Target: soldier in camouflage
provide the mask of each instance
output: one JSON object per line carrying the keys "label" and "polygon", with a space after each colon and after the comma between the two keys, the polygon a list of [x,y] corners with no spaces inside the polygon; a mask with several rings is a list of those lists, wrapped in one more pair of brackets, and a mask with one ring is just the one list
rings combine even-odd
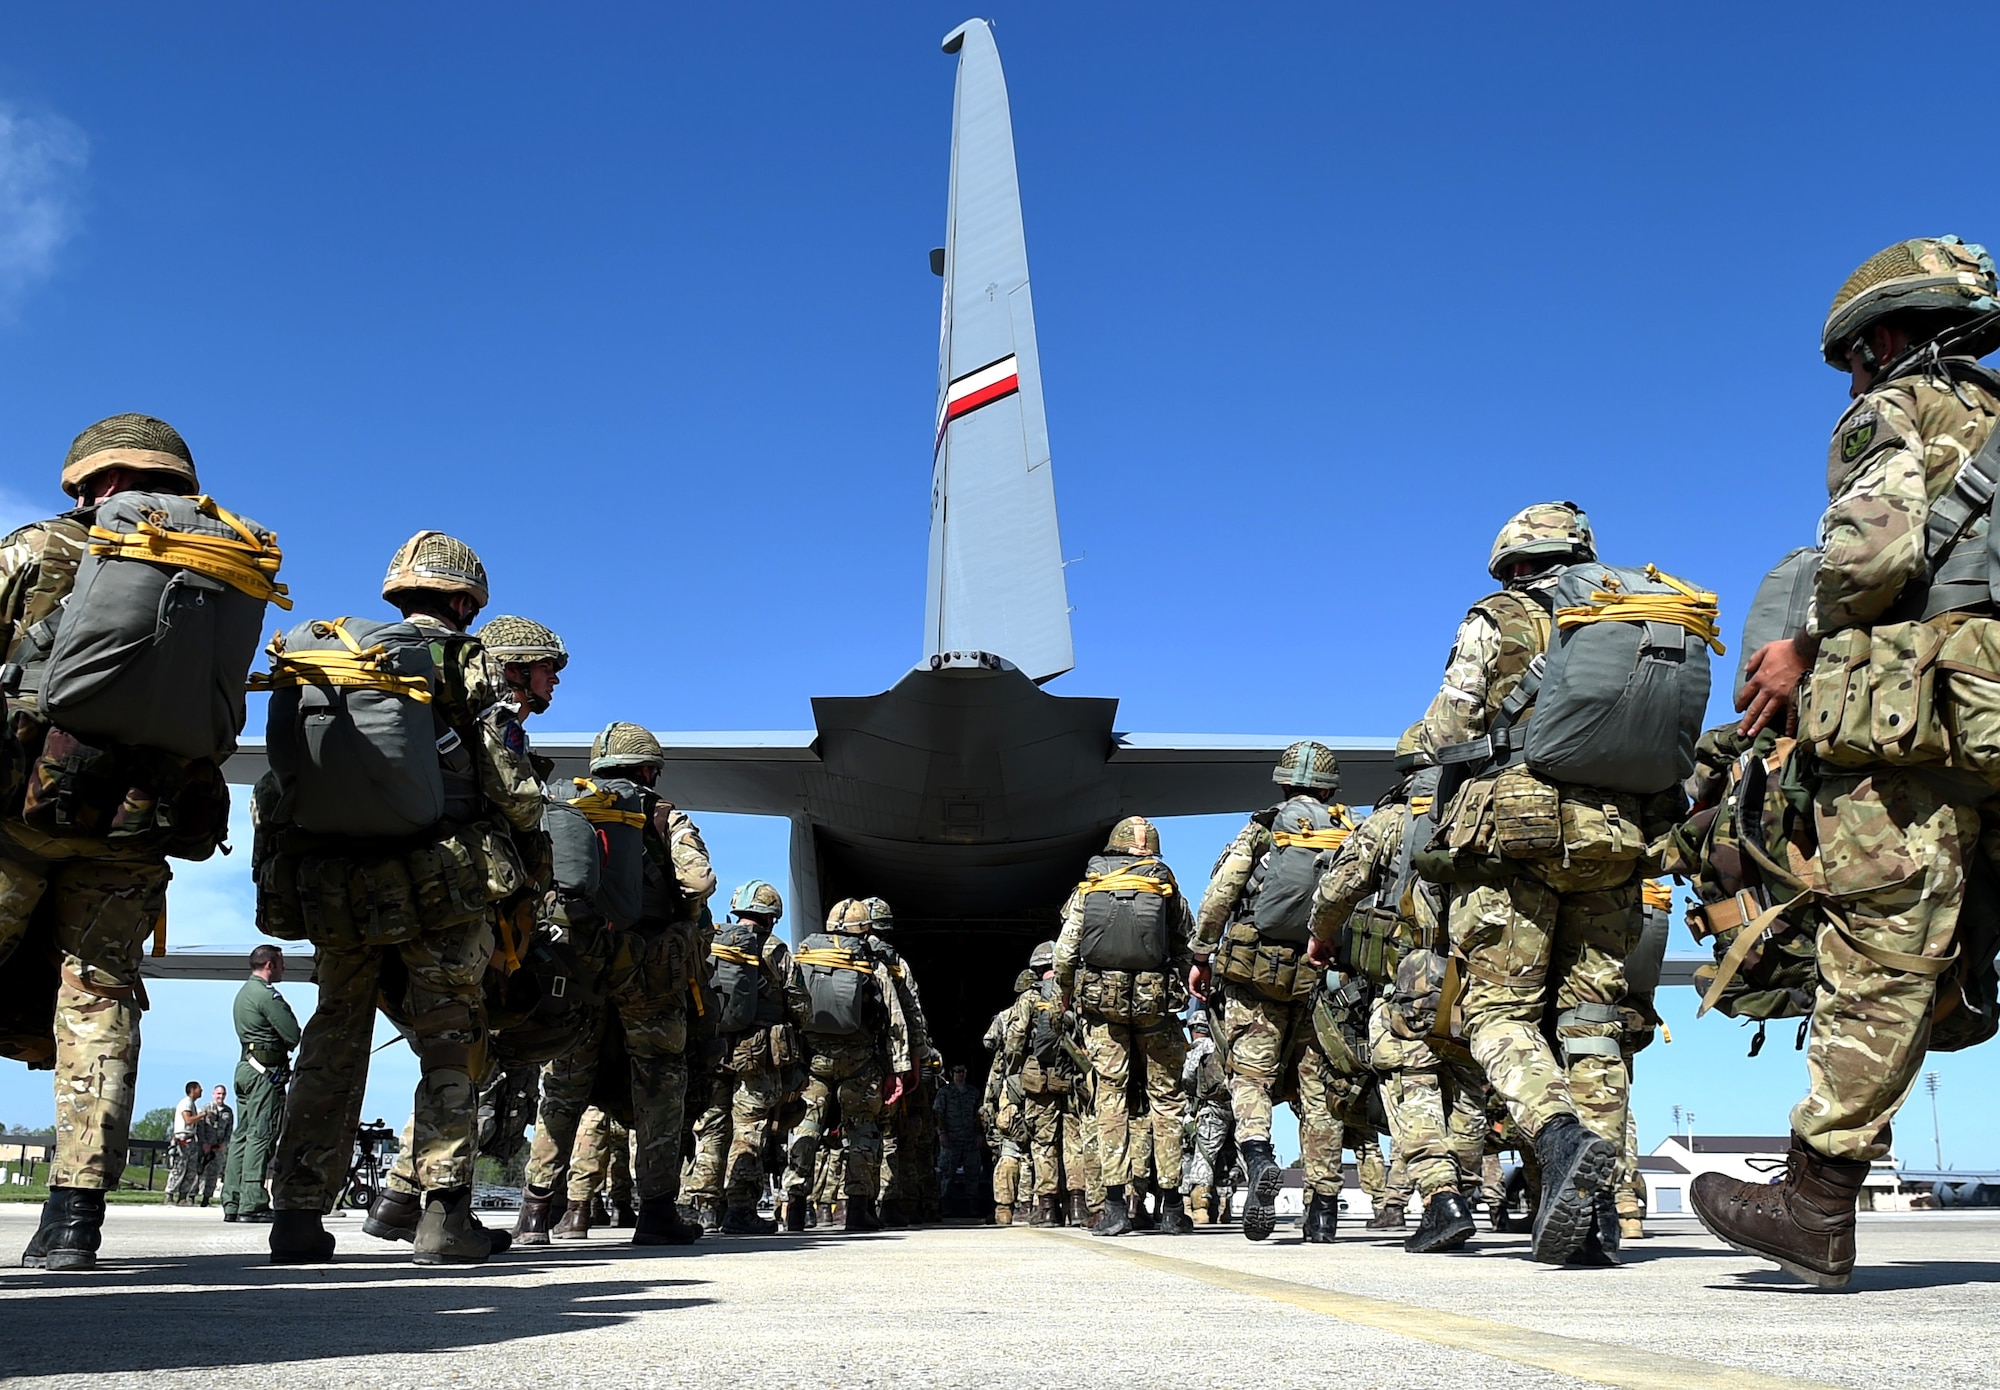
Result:
{"label": "soldier in camouflage", "polygon": [[590,1226],[602,1223],[616,1229],[635,1229],[637,1221],[631,1158],[633,1131],[597,1106],[588,1108],[579,1124],[569,1164],[566,1215],[581,1207],[587,1220],[570,1225],[561,1223],[551,1234],[556,1239],[587,1239]]}
{"label": "soldier in camouflage", "polygon": [[1196,916],[1190,991],[1203,996],[1211,987],[1211,957],[1221,978],[1220,1032],[1247,1189],[1242,1226],[1247,1239],[1264,1240],[1275,1228],[1275,1198],[1283,1179],[1271,1143],[1272,1103],[1289,1096],[1294,1099],[1310,1185],[1304,1229],[1308,1240],[1330,1239],[1338,1208],[1341,1138],[1335,1070],[1323,1054],[1309,1055],[1313,994],[1319,974],[1305,960],[1311,898],[1321,863],[1353,833],[1356,823],[1346,807],[1332,801],[1340,782],[1333,750],[1306,740],[1287,748],[1272,776],[1284,796],[1279,805],[1254,815],[1219,858]]}
{"label": "soldier in camouflage", "polygon": [[[592,740],[591,775],[640,787],[643,846],[641,907],[635,921],[612,923],[606,950],[605,1005],[597,1032],[543,1068],[541,1103],[519,1225],[525,1238],[543,1233],[550,1197],[572,1161],[577,1126],[601,1084],[615,1093],[616,1079],[599,1077],[600,1059],[614,1028],[627,1056],[632,1128],[638,1141],[634,1177],[640,1206],[631,1242],[636,1245],[689,1244],[701,1237],[701,1227],[679,1215],[680,1159],[692,1052],[701,1052],[712,1034],[712,1015],[706,1003],[707,903],[716,880],[698,826],[655,790],[666,756],[657,739],[641,725],[614,721]],[[571,1204],[554,1235],[588,1234],[589,1208]]]}
{"label": "soldier in camouflage", "polygon": [[[1539,1153],[1545,1185],[1529,1253],[1540,1262],[1616,1263],[1617,1226],[1608,1186],[1623,1138],[1629,1079],[1618,1044],[1625,987],[1623,963],[1640,933],[1641,851],[1619,827],[1636,827],[1647,844],[1665,835],[1683,807],[1678,787],[1651,797],[1565,784],[1560,789],[1562,840],[1559,856],[1503,860],[1495,848],[1495,802],[1513,787],[1554,794],[1521,763],[1517,738],[1533,711],[1507,703],[1551,638],[1550,591],[1564,566],[1595,559],[1594,541],[1585,515],[1571,502],[1529,506],[1501,528],[1487,569],[1503,588],[1475,604],[1459,628],[1440,689],[1424,718],[1424,743],[1460,781],[1431,843],[1452,857],[1448,932],[1464,963],[1463,1021],[1470,1050]],[[1543,1029],[1554,1012],[1554,1047]]]}
{"label": "soldier in camouflage", "polygon": [[929,1131],[934,1079],[942,1058],[930,1044],[929,1029],[912,969],[881,933],[893,931],[893,917],[884,904],[873,927],[870,947],[895,986],[912,1039],[913,1074],[894,1100],[884,1099],[880,1121],[879,1187],[872,1215],[887,1229],[920,1224],[936,1203],[935,1138]]}
{"label": "soldier in camouflage", "polygon": [[1213,1039],[1209,1011],[1198,998],[1191,1003],[1187,1023],[1190,1040],[1183,1066],[1182,1080],[1189,1120],[1184,1123],[1182,1188],[1190,1218],[1196,1225],[1214,1224],[1227,1202],[1219,1200],[1220,1179],[1225,1170],[1233,1143],[1234,1117],[1221,1055]]}
{"label": "soldier in camouflage", "polygon": [[[1023,1091],[1017,1071],[1009,1060],[1005,1044],[1006,1024],[1012,1013],[1013,1006],[996,1013],[982,1037],[982,1044],[992,1055],[981,1107],[982,1117],[993,1158],[992,1192],[996,1225],[1014,1225],[1027,1155],[1028,1132],[1022,1126]],[[1013,983],[1016,999],[1039,990],[1040,976],[1032,967],[1021,970]]]}
{"label": "soldier in camouflage", "polygon": [[[482,980],[498,943],[498,906],[502,893],[446,926],[418,925],[395,946],[375,946],[344,934],[315,939],[318,1000],[302,1040],[273,1167],[272,1263],[309,1263],[331,1259],[335,1240],[320,1224],[344,1185],[359,1117],[378,995],[408,1037],[422,1067],[405,1146],[407,1182],[371,1214],[371,1224],[392,1221],[414,1244],[418,1264],[476,1263],[508,1247],[507,1233],[486,1231],[471,1212],[478,1079],[489,1065]],[[460,808],[441,827],[457,846],[475,840],[490,865],[489,891],[532,892],[528,863],[540,863],[541,788],[515,704],[500,668],[467,629],[489,597],[485,567],[467,545],[439,531],[418,532],[392,556],[381,595],[430,640],[435,663],[431,705],[469,755],[463,769],[447,768],[447,805]],[[376,854],[372,844],[303,836],[287,825],[259,827],[276,841],[276,853],[258,856],[267,865],[284,865],[298,853],[361,862]],[[398,972],[407,980],[400,988],[384,983]]]}
{"label": "soldier in camouflage", "polygon": [[[54,1068],[56,1149],[40,1226],[28,1245],[22,1263],[55,1271],[93,1270],[104,1218],[104,1192],[117,1187],[124,1166],[140,1047],[139,1017],[146,998],[139,977],[140,952],[163,908],[169,875],[165,824],[114,839],[31,826],[18,798],[0,830],[0,968],[27,970],[49,952],[61,957],[48,985],[55,1002],[52,1030],[38,1017],[23,1030],[35,1035],[33,1054],[18,1059]],[[121,492],[144,491],[192,495],[200,490],[190,449],[173,427],[148,415],[126,414],[103,419],[76,436],[62,466],[61,485],[78,506],[63,515],[23,527],[0,541],[0,678],[7,700],[5,737],[16,745],[8,757],[38,758],[49,726],[39,711],[39,672],[53,645],[53,620],[73,587],[98,506]],[[175,854],[205,859],[226,828],[226,791],[213,764],[176,761],[162,769],[189,789],[186,819],[195,819],[197,788],[204,792],[216,829],[205,850],[177,846]],[[160,753],[118,748],[111,755],[122,760]],[[100,809],[106,821],[119,807],[122,789]]]}
{"label": "soldier in camouflage", "polygon": [[876,1209],[882,1151],[879,1119],[883,1108],[913,1087],[928,1041],[906,973],[895,970],[893,955],[877,933],[893,924],[889,906],[880,898],[843,899],[830,910],[825,929],[798,942],[786,987],[793,1022],[804,1036],[810,1057],[805,1116],[791,1134],[787,1175],[787,1228],[804,1229],[803,1207],[814,1179],[823,1134],[832,1128],[837,1110],[844,1161],[845,1229],[854,1233],[882,1229]]}
{"label": "soldier in camouflage", "polygon": [[[1314,964],[1355,970],[1375,997],[1368,1027],[1367,1062],[1377,1076],[1398,1165],[1424,1198],[1424,1219],[1404,1244],[1414,1254],[1459,1248],[1476,1229],[1464,1191],[1475,1179],[1486,1133],[1484,1077],[1465,1049],[1438,1035],[1440,993],[1444,976],[1443,939],[1436,890],[1411,873],[1415,850],[1430,833],[1438,772],[1417,724],[1405,731],[1397,746],[1398,787],[1343,845],[1317,886],[1311,920]],[[1386,1186],[1373,1228],[1386,1229],[1403,1225],[1403,1202],[1391,1202]]]}
{"label": "soldier in camouflage", "polygon": [[[1869,258],[1840,288],[1822,330],[1822,356],[1850,378],[1852,403],[1835,428],[1829,454],[1823,556],[1805,629],[1752,654],[1739,700],[1745,734],[1784,719],[1809,671],[1800,735],[1814,740],[1822,757],[1814,807],[1825,896],[1817,933],[1818,989],[1808,1049],[1809,1092],[1791,1113],[1792,1145],[1786,1178],[1778,1188],[1703,1174],[1690,1191],[1694,1209],[1714,1234],[1824,1287],[1842,1286],[1852,1277],[1855,1203],[1871,1162],[1889,1153],[1891,1120],[1913,1087],[1931,1038],[1933,1018],[1962,1002],[1939,1003],[1939,981],[1959,949],[1967,879],[1990,871],[1990,828],[2000,821],[1991,771],[1977,762],[1972,726],[1947,739],[1933,711],[1917,708],[1907,680],[1871,676],[1863,700],[1875,730],[1902,721],[1907,730],[1870,753],[1839,748],[1843,706],[1858,699],[1846,681],[1871,651],[1934,652],[1950,636],[1982,653],[1994,651],[1984,505],[1967,507],[1953,486],[1993,437],[2000,414],[2000,376],[1976,361],[2000,342],[2000,285],[1985,249],[1946,237],[1902,241]],[[1941,679],[1944,722],[1980,717]],[[1993,657],[1981,655],[1969,664],[1991,670]],[[1971,583],[1956,582],[1969,560]]]}
{"label": "soldier in camouflage", "polygon": [[715,1228],[726,1234],[773,1234],[779,1223],[757,1214],[757,1201],[765,1189],[764,1154],[766,1136],[786,1096],[803,1086],[803,1048],[788,1015],[784,991],[790,972],[790,951],[774,930],[784,911],[782,896],[770,883],[751,879],[732,894],[729,921],[719,927],[710,949],[718,986],[716,1004],[719,1011],[730,1007],[729,992],[719,989],[719,982],[742,970],[745,992],[755,996],[742,1026],[723,1032],[720,1078],[709,1107],[696,1124],[697,1150],[688,1189],[699,1203],[716,1202],[724,1208],[716,1214]]}
{"label": "soldier in camouflage", "polygon": [[1055,1226],[1064,1223],[1064,1193],[1067,1188],[1067,1217],[1071,1224],[1082,1226],[1085,1208],[1081,1158],[1081,1120],[1072,1101],[1079,1069],[1071,1054],[1075,1018],[1066,1006],[1054,977],[1055,942],[1041,942],[1031,953],[1030,968],[1041,974],[1035,989],[1020,994],[1007,1014],[1003,1032],[1003,1050],[1008,1074],[1018,1077],[1023,1098],[1021,1108],[1035,1168],[1036,1225]]}
{"label": "soldier in camouflage", "polygon": [[1123,1235],[1133,1228],[1125,1190],[1133,1178],[1128,1093],[1136,1085],[1147,1095],[1164,1204],[1159,1229],[1174,1235],[1192,1231],[1180,1194],[1181,1071],[1187,1046],[1177,1013],[1187,1001],[1184,986],[1190,966],[1191,913],[1170,869],[1161,861],[1158,830],[1142,817],[1127,817],[1112,828],[1103,854],[1092,859],[1087,876],[1066,902],[1054,958],[1055,982],[1084,1019],[1099,1163],[1104,1187],[1103,1216],[1091,1230],[1097,1235]]}

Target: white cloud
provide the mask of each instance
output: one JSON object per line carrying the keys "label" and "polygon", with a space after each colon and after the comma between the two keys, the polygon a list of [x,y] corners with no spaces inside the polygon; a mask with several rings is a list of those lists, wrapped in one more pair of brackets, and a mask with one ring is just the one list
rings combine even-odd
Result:
{"label": "white cloud", "polygon": [[51,273],[59,249],[73,236],[79,223],[82,180],[88,157],[88,141],[79,126],[57,115],[29,115],[8,104],[0,103],[0,316],[10,313],[27,290]]}

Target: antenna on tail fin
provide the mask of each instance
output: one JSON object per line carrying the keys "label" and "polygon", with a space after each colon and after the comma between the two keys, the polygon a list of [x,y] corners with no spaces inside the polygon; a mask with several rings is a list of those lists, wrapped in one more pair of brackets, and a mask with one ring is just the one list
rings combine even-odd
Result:
{"label": "antenna on tail fin", "polygon": [[989,23],[974,18],[945,37],[944,52],[958,54],[946,239],[941,270],[944,277],[925,621],[925,660],[935,668],[977,653],[1000,657],[1040,682],[1071,669],[1073,654],[1007,94]]}

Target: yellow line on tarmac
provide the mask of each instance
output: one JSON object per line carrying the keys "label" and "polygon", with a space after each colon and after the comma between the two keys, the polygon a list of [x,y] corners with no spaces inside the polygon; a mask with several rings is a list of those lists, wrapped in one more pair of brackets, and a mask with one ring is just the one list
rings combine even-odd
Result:
{"label": "yellow line on tarmac", "polygon": [[[1219,1288],[1287,1304],[1348,1322],[1443,1346],[1475,1352],[1593,1382],[1639,1390],[1683,1390],[1687,1387],[1715,1387],[1719,1390],[1798,1390],[1798,1386],[1832,1390],[1823,1382],[1777,1376],[1639,1348],[1543,1332],[1431,1308],[1338,1291],[1136,1249],[1124,1241],[1089,1240],[1086,1248],[1159,1272],[1198,1280]],[[1042,1231],[1046,1237],[1074,1242],[1075,1238]]]}

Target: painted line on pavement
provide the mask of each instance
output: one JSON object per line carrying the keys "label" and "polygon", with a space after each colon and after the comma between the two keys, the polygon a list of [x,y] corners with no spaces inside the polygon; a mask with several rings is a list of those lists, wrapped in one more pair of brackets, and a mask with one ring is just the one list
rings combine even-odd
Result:
{"label": "painted line on pavement", "polygon": [[[1714,1387],[1718,1390],[1798,1390],[1799,1386],[1833,1390],[1826,1382],[1784,1377],[1634,1347],[1544,1332],[1426,1307],[1333,1290],[1136,1249],[1124,1242],[1085,1238],[1083,1244],[1095,1252],[1164,1273],[1198,1280],[1219,1288],[1283,1303],[1352,1323],[1448,1347],[1475,1352],[1593,1382],[1639,1390],[1682,1390],[1686,1387]],[[1080,1238],[1044,1231],[1037,1234],[1074,1244]]]}

